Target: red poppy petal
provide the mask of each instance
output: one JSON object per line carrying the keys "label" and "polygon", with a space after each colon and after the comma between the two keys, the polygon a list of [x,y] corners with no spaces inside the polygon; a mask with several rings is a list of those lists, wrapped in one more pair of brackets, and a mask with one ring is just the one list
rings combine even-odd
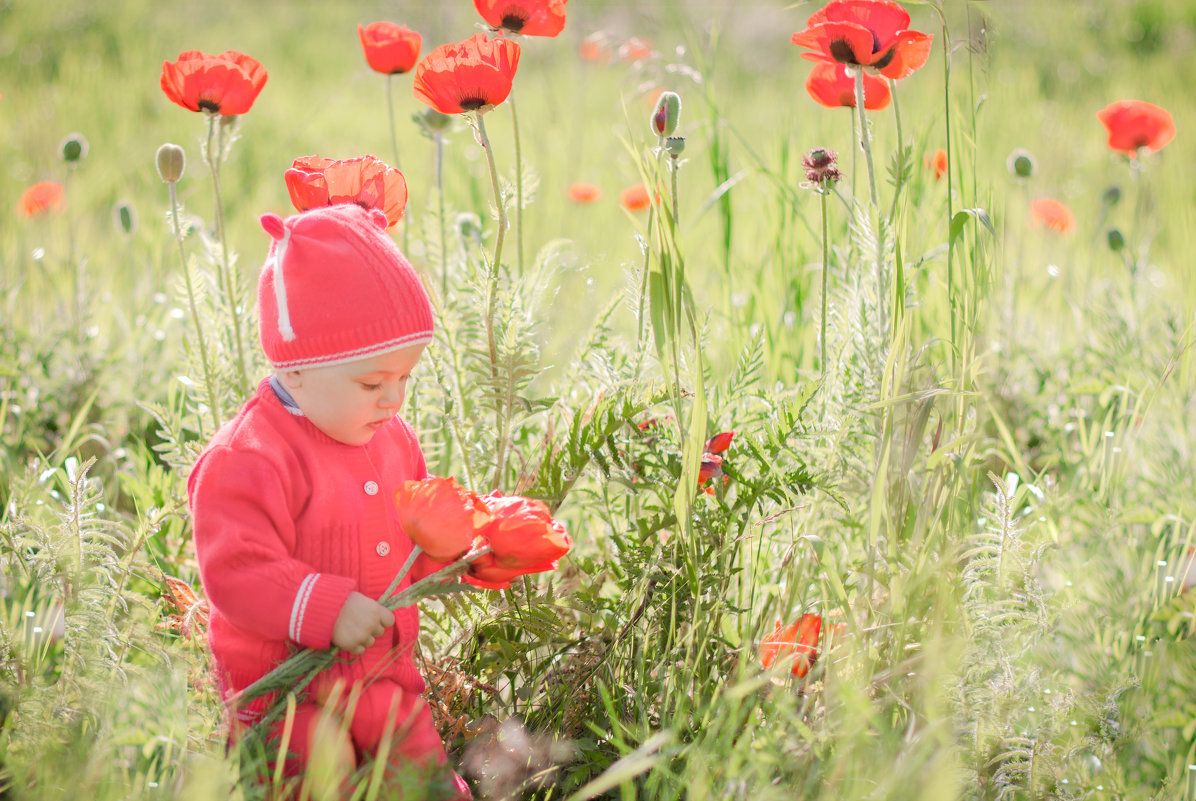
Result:
{"label": "red poppy petal", "polygon": [[817,23],[813,21],[817,16],[820,22],[847,22],[857,24],[871,31],[879,45],[876,49],[887,49],[890,42],[898,33],[906,30],[910,22],[909,15],[902,6],[889,0],[831,0],[822,10],[814,15],[808,23],[809,27]]}
{"label": "red poppy petal", "polygon": [[905,78],[924,65],[928,59],[931,50],[933,39],[932,35],[914,31],[903,31],[899,36],[893,48],[891,57],[884,67],[878,69],[879,73],[889,78],[896,79]]}
{"label": "red poppy petal", "polygon": [[845,22],[826,22],[792,34],[791,43],[814,50],[839,63],[857,65],[871,65],[878,56],[873,52],[874,44],[873,34],[869,29],[857,24]]}

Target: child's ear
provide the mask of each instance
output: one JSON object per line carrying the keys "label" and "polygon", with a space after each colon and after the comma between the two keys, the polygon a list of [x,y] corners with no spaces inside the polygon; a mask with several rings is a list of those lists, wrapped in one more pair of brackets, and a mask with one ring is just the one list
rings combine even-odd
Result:
{"label": "child's ear", "polygon": [[279,379],[288,390],[292,390],[301,387],[302,383],[302,371],[298,370],[284,371],[279,373]]}

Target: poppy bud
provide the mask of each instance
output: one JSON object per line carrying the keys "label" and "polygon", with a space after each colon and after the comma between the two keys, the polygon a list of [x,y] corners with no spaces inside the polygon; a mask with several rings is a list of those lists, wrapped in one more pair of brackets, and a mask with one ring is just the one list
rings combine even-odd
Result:
{"label": "poppy bud", "polygon": [[185,152],[182,147],[171,143],[165,143],[158,148],[156,156],[156,162],[158,173],[163,181],[169,183],[177,182],[183,176],[186,161]]}
{"label": "poppy bud", "polygon": [[1112,228],[1107,231],[1107,243],[1111,251],[1118,252],[1124,248],[1125,244],[1125,240],[1124,236],[1120,230],[1116,228]]}
{"label": "poppy bud", "polygon": [[1102,204],[1111,207],[1115,206],[1120,202],[1122,192],[1118,186],[1114,185],[1107,188],[1102,195]]}
{"label": "poppy bud", "polygon": [[685,136],[670,136],[665,139],[664,148],[667,153],[674,159],[678,158],[684,151],[686,143]]}
{"label": "poppy bud", "polygon": [[135,211],[132,205],[127,202],[121,202],[116,205],[114,212],[115,221],[118,228],[126,235],[131,235],[137,226],[137,220]]}
{"label": "poppy bud", "polygon": [[837,153],[825,148],[813,148],[802,160],[802,164],[805,170],[807,180],[816,184],[832,183],[840,180],[841,174],[836,165]]}
{"label": "poppy bud", "polygon": [[1036,171],[1036,163],[1033,157],[1028,151],[1018,148],[1011,152],[1007,160],[1007,168],[1011,174],[1018,178],[1027,179],[1033,176]]}
{"label": "poppy bud", "polygon": [[681,103],[678,93],[667,91],[662,93],[657,101],[651,120],[652,132],[658,136],[671,136],[678,126]]}
{"label": "poppy bud", "polygon": [[60,154],[63,161],[69,164],[78,162],[85,158],[88,152],[89,146],[87,140],[82,134],[76,133],[72,133],[65,138],[60,145]]}
{"label": "poppy bud", "polygon": [[453,125],[454,119],[453,115],[444,114],[431,107],[427,107],[421,112],[412,115],[412,119],[420,129],[421,133],[425,136],[432,139],[449,131]]}
{"label": "poppy bud", "polygon": [[475,240],[480,240],[482,228],[480,218],[476,214],[469,212],[463,212],[457,216],[456,225],[459,235],[462,239]]}

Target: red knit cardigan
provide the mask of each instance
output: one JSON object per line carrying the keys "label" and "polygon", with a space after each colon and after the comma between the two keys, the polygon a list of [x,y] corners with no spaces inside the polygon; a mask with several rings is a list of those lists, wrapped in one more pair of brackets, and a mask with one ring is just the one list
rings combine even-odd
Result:
{"label": "red knit cardigan", "polygon": [[[393,494],[403,481],[427,477],[424,460],[412,427],[397,416],[363,446],[344,445],[323,434],[306,418],[283,405],[266,379],[236,417],[222,427],[197,460],[187,482],[201,580],[211,606],[209,640],[217,682],[226,700],[273,668],[298,645],[329,649],[333,624],[352,590],[378,599],[414,548],[398,523]],[[387,677],[412,693],[421,693],[425,686],[411,655],[418,636],[418,610],[413,606],[395,611],[395,625],[360,657],[348,655],[318,678],[315,692],[341,678],[350,683]],[[398,589],[442,566],[422,556]],[[246,723],[261,714],[266,698],[235,712]]]}

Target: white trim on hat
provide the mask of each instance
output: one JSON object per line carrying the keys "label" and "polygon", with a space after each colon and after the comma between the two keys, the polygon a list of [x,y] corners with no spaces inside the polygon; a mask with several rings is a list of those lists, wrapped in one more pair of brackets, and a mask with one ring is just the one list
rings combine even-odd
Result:
{"label": "white trim on hat", "polygon": [[282,238],[275,244],[275,254],[273,280],[278,315],[278,329],[283,340],[288,342],[295,340],[296,336],[291,324],[287,302],[285,284],[282,265],[292,231],[288,226],[284,231]]}
{"label": "white trim on hat", "polygon": [[273,362],[273,368],[281,370],[293,370],[308,367],[318,367],[331,366],[361,360],[407,346],[430,343],[433,339],[431,330],[413,333],[365,347],[319,356],[285,361]]}

